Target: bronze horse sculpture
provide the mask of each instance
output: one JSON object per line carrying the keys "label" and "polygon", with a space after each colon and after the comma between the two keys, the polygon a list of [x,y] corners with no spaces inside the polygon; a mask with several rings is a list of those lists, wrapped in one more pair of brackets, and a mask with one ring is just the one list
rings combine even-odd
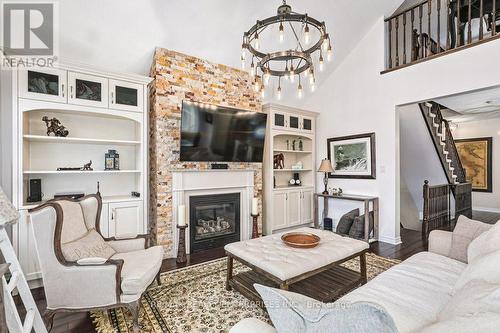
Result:
{"label": "bronze horse sculpture", "polygon": [[46,123],[47,131],[47,136],[50,136],[51,132],[52,133],[57,137],[64,137],[68,136],[69,132],[61,123],[57,118],[53,118],[49,119],[46,115],[41,119]]}

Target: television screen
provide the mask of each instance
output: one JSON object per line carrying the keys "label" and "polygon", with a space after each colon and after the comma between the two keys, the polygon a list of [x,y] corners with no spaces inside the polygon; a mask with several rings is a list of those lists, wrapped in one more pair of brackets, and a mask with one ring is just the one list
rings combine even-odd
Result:
{"label": "television screen", "polygon": [[182,108],[180,161],[212,162],[262,162],[264,149],[267,115],[263,113],[241,110],[218,106],[183,102]]}

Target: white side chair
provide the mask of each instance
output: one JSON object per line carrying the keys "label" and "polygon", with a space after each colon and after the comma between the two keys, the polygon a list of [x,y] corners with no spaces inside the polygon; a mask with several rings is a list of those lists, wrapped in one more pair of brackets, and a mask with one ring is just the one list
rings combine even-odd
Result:
{"label": "white side chair", "polygon": [[[58,312],[75,312],[125,307],[131,311],[134,321],[134,330],[139,328],[138,321],[140,298],[155,278],[160,285],[159,275],[163,257],[163,248],[159,246],[149,247],[149,235],[141,235],[128,239],[102,238],[104,242],[100,239],[100,219],[102,204],[101,195],[88,195],[78,200],[64,199],[52,200],[30,211],[32,227],[39,259],[47,302],[47,309],[45,315],[49,328],[52,328],[54,315]],[[65,247],[69,243],[76,241],[85,244],[88,233],[92,233],[101,244],[100,248],[105,247],[113,254],[108,258],[102,258],[85,253],[84,258],[77,260],[67,260],[68,254]],[[87,244],[92,247],[99,253],[99,245]]]}

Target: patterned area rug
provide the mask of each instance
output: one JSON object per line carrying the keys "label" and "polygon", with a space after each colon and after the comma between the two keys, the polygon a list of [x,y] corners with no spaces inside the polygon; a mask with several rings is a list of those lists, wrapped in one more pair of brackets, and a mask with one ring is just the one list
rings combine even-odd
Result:
{"label": "patterned area rug", "polygon": [[[270,322],[266,312],[236,291],[226,291],[225,287],[226,271],[226,258],[161,274],[162,286],[153,286],[143,295],[139,322],[141,326],[141,332],[150,333],[164,332],[171,333],[184,333],[188,332],[199,333],[219,333],[226,332],[241,319],[249,317],[255,317],[265,321]],[[130,313],[124,309],[91,312],[91,316],[97,332],[102,333],[126,333],[133,332]],[[367,254],[367,266],[368,280],[400,262],[371,254]],[[342,265],[355,270],[359,270],[359,259],[355,258]],[[235,273],[248,269],[235,262]]]}

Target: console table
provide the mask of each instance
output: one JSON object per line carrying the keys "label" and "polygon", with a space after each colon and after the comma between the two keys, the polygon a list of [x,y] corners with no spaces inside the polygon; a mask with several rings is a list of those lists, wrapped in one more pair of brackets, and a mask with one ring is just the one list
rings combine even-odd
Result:
{"label": "console table", "polygon": [[314,196],[314,225],[316,229],[320,227],[319,219],[318,204],[318,199],[323,198],[324,202],[324,206],[322,216],[323,219],[328,216],[328,202],[330,199],[356,201],[364,203],[365,229],[365,241],[369,242],[370,238],[369,228],[369,224],[370,202],[372,207],[374,218],[374,227],[373,238],[378,241],[379,233],[379,198],[373,196],[351,195],[347,194],[337,195],[328,195],[320,193],[316,193]]}

